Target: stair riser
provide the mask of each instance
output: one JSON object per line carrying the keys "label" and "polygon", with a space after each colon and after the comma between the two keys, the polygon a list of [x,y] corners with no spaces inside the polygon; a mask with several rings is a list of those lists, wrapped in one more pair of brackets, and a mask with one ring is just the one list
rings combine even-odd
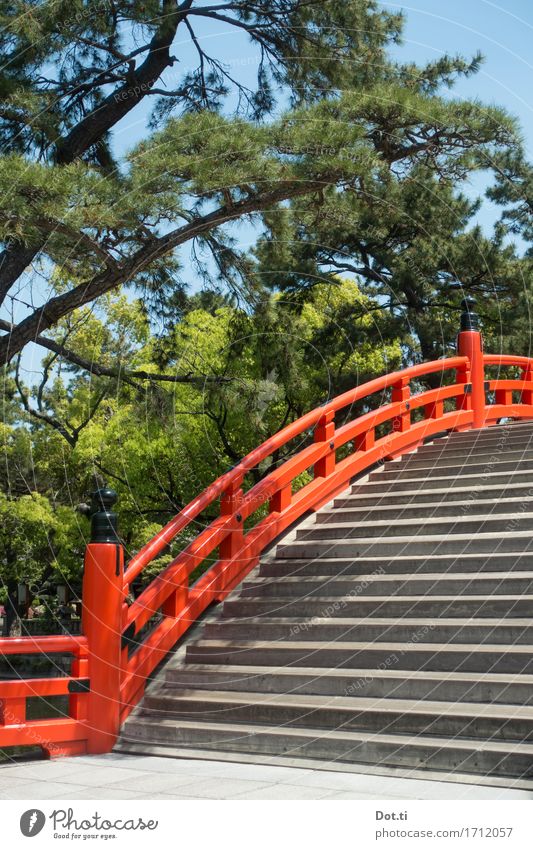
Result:
{"label": "stair riser", "polygon": [[422,619],[419,624],[404,625],[400,622],[387,625],[375,623],[361,624],[326,622],[321,618],[309,618],[286,623],[253,622],[248,621],[235,623],[229,621],[205,625],[204,638],[215,640],[266,642],[280,640],[289,640],[293,642],[326,642],[337,641],[405,643],[413,641],[428,643],[447,644],[459,643],[472,645],[474,650],[478,645],[500,645],[504,646],[523,645],[533,646],[533,626],[529,627],[507,625],[497,626],[486,626],[481,624],[458,626],[447,626]]}
{"label": "stair riser", "polygon": [[500,486],[484,485],[476,487],[470,486],[445,486],[443,492],[436,488],[419,489],[418,481],[414,489],[410,489],[407,483],[401,488],[391,489],[390,483],[383,489],[378,488],[375,484],[355,485],[350,490],[351,494],[340,497],[333,502],[335,508],[354,507],[383,507],[424,505],[430,502],[446,503],[469,500],[473,503],[478,500],[489,498],[498,501],[505,498],[511,498],[520,500],[532,497],[532,484],[527,482],[522,485],[504,485]]}
{"label": "stair riser", "polygon": [[420,768],[457,772],[522,777],[531,767],[530,757],[511,753],[507,754],[479,751],[474,747],[466,752],[453,747],[453,743],[439,748],[425,746],[422,739],[416,745],[402,746],[375,738],[371,741],[359,742],[355,739],[339,742],[325,736],[319,739],[311,730],[306,737],[303,732],[298,739],[274,730],[263,734],[236,734],[232,731],[216,731],[200,726],[196,729],[173,727],[154,728],[132,721],[124,738],[123,750],[135,751],[135,747],[127,746],[129,740],[136,744],[161,744],[174,747],[199,748],[215,751],[296,757],[348,763]]}
{"label": "stair riser", "polygon": [[444,679],[432,678],[412,680],[403,676],[392,678],[381,678],[374,670],[352,680],[337,676],[334,671],[318,670],[312,675],[280,673],[277,669],[261,674],[246,674],[240,675],[236,672],[213,671],[205,665],[205,671],[187,672],[187,666],[182,670],[170,670],[167,676],[167,687],[174,689],[224,690],[230,692],[243,692],[273,694],[281,694],[365,698],[390,698],[419,700],[428,699],[433,701],[523,705],[533,705],[533,689],[531,684],[511,683],[485,683],[477,677],[467,681],[455,681],[449,677]]}
{"label": "stair riser", "polygon": [[430,519],[425,523],[421,521],[397,524],[393,520],[383,525],[369,523],[365,525],[356,520],[351,528],[347,519],[343,527],[343,516],[341,512],[335,523],[319,523],[309,528],[298,530],[296,536],[297,540],[312,539],[323,539],[376,538],[400,536],[409,536],[471,534],[530,531],[533,535],[533,517],[529,515],[516,516],[467,518],[460,516],[442,520]]}
{"label": "stair riser", "polygon": [[447,557],[440,559],[426,557],[391,560],[383,559],[372,560],[368,559],[305,560],[299,559],[276,560],[260,567],[259,574],[260,578],[275,577],[323,577],[371,574],[377,569],[383,569],[384,574],[410,573],[415,574],[433,573],[474,572],[527,571],[532,565],[532,555],[528,554],[521,556],[510,554],[493,557],[489,555],[469,558],[463,557]]}
{"label": "stair riser", "polygon": [[371,598],[363,597],[329,601],[294,598],[243,600],[238,599],[226,602],[222,614],[223,618],[236,618],[240,617],[253,618],[261,616],[272,617],[318,617],[326,615],[330,618],[362,618],[366,616],[377,616],[382,618],[407,617],[459,618],[478,617],[526,618],[532,615],[533,605],[530,599],[501,600],[494,596],[483,599],[464,599],[459,596],[452,600],[442,601],[435,601],[430,597],[419,600],[384,600],[375,601]]}
{"label": "stair riser", "polygon": [[[381,471],[372,472],[369,476],[369,480],[362,484],[355,483],[350,491],[352,495],[360,494],[364,496],[379,495],[385,504],[387,495],[406,491],[419,493],[427,490],[432,493],[436,490],[452,490],[457,487],[463,492],[472,492],[476,487],[484,492],[486,487],[499,487],[503,495],[507,487],[519,485],[524,488],[524,494],[531,496],[533,489],[533,474],[528,470],[519,469],[512,472],[491,471],[487,473],[482,472],[478,474],[470,470],[468,474],[464,473],[454,473],[444,476],[439,476],[435,474],[426,475],[419,471],[415,474],[398,476],[388,479],[385,472]],[[491,494],[495,492],[493,488]]]}
{"label": "stair riser", "polygon": [[533,533],[531,537],[515,538],[511,536],[499,538],[488,535],[484,537],[474,537],[467,540],[451,535],[442,540],[438,537],[420,540],[401,537],[388,539],[382,538],[367,542],[355,539],[343,541],[333,540],[319,540],[309,541],[305,540],[277,547],[282,558],[292,558],[311,559],[323,557],[332,558],[353,558],[376,557],[394,558],[396,556],[482,554],[517,552],[525,553],[529,549],[533,548]]}
{"label": "stair riser", "polygon": [[222,700],[209,700],[209,704],[179,696],[146,696],[140,716],[144,717],[153,716],[155,722],[162,718],[174,718],[177,722],[184,721],[244,723],[258,723],[282,727],[329,729],[335,731],[358,731],[368,733],[428,734],[434,736],[515,741],[526,742],[533,740],[533,721],[514,719],[503,720],[480,716],[474,718],[449,714],[410,712],[406,713],[390,710],[357,710],[356,699],[352,710],[334,709],[315,709],[263,703],[232,705]]}
{"label": "stair riser", "polygon": [[500,502],[495,500],[490,503],[473,498],[469,501],[448,503],[444,502],[425,505],[399,504],[392,507],[377,505],[369,509],[361,509],[357,507],[356,502],[352,502],[352,510],[349,506],[338,506],[334,509],[321,511],[316,516],[317,524],[324,524],[351,523],[356,524],[387,521],[393,523],[398,520],[404,521],[422,518],[455,518],[459,519],[477,516],[490,519],[492,514],[523,515],[524,512],[533,513],[533,499],[516,499]]}
{"label": "stair riser", "polygon": [[473,465],[477,466],[486,464],[492,466],[504,461],[508,463],[512,462],[515,468],[526,462],[533,462],[533,448],[526,450],[500,450],[495,448],[493,452],[486,453],[473,449],[469,452],[458,452],[450,448],[439,453],[426,451],[420,451],[397,460],[384,463],[384,470],[395,469],[406,469],[420,468],[445,469],[450,466],[460,466],[467,470]]}
{"label": "stair riser", "polygon": [[360,596],[375,596],[390,597],[394,595],[428,595],[429,600],[434,595],[473,595],[486,596],[509,595],[533,595],[533,579],[512,576],[506,579],[473,576],[471,580],[448,578],[441,580],[419,578],[395,579],[383,581],[376,577],[347,580],[339,579],[302,581],[267,580],[264,584],[248,581],[243,584],[241,596],[242,600],[252,598],[307,598],[314,596],[330,598],[339,596],[356,599]]}
{"label": "stair riser", "polygon": [[517,466],[516,462],[505,460],[483,464],[472,463],[467,465],[449,465],[440,468],[428,463],[426,467],[401,469],[395,464],[394,468],[388,467],[369,473],[369,480],[383,482],[401,479],[402,482],[413,479],[426,477],[436,480],[443,477],[460,477],[467,476],[482,480],[487,474],[496,474],[510,479],[520,473],[533,472],[533,461],[523,461]]}
{"label": "stair riser", "polygon": [[199,663],[275,667],[290,665],[345,669],[350,668],[367,669],[390,668],[414,671],[425,670],[436,672],[484,672],[510,674],[533,674],[533,651],[529,654],[510,651],[475,651],[471,647],[467,650],[449,648],[444,651],[436,651],[431,648],[414,647],[404,651],[374,645],[358,650],[332,646],[312,649],[303,642],[301,646],[288,648],[282,644],[258,647],[241,644],[234,646],[214,647],[207,645],[187,646],[187,663]]}
{"label": "stair riser", "polygon": [[[514,443],[520,443],[525,444],[533,442],[533,432],[529,429],[524,428],[520,431],[495,432],[490,429],[477,434],[469,432],[450,434],[447,438],[442,440],[442,442],[452,446],[470,446],[475,450],[480,450],[485,446],[490,446],[504,450]],[[427,447],[440,445],[440,440],[431,443],[427,443]]]}

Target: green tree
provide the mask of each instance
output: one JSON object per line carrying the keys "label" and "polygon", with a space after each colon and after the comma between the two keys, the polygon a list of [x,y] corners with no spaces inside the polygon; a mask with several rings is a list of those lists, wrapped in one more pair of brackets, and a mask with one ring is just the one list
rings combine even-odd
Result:
{"label": "green tree", "polygon": [[[428,169],[444,181],[455,179],[517,145],[514,124],[501,110],[443,98],[439,92],[459,75],[475,72],[481,61],[446,57],[426,67],[397,64],[388,56],[387,47],[400,38],[403,17],[383,11],[374,0],[294,0],[272,3],[241,1],[206,6],[195,0],[147,2],[0,2],[5,65],[0,78],[0,117],[7,145],[0,163],[0,239],[5,243],[0,266],[0,298],[10,305],[30,263],[46,277],[47,293],[16,325],[3,320],[0,359],[5,364],[31,340],[47,343],[45,333],[74,310],[126,284],[142,288],[158,302],[184,288],[177,252],[182,245],[209,252],[225,283],[253,295],[250,263],[231,242],[229,225],[239,219],[261,220],[267,212],[283,217],[286,202],[305,197],[308,209],[346,204],[365,207],[369,197],[385,198],[391,186],[414,183],[421,168]],[[206,55],[196,30],[205,20],[230,27],[252,44],[259,54],[257,87],[246,90],[217,56]],[[152,133],[126,157],[117,155],[112,134],[119,121],[147,99],[153,103]],[[186,36],[197,53],[198,65],[180,75],[173,46]],[[270,120],[279,91],[292,108],[279,120]]]}

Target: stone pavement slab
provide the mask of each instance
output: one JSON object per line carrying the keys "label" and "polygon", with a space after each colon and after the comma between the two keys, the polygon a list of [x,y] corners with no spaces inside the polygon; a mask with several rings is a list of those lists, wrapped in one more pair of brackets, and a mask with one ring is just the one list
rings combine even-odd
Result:
{"label": "stone pavement slab", "polygon": [[379,800],[440,799],[475,800],[494,799],[533,800],[533,791],[510,787],[497,787],[396,776],[284,766],[151,756],[134,756],[112,753],[108,755],[75,757],[63,760],[19,762],[0,766],[0,799],[176,799],[181,800],[208,799],[270,799]]}

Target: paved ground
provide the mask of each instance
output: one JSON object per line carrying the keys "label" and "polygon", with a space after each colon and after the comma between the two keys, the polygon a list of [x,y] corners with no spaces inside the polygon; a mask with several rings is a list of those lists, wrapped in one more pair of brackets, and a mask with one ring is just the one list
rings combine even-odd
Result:
{"label": "paved ground", "polygon": [[323,799],[338,800],[361,799],[367,800],[426,799],[533,799],[533,791],[434,781],[275,766],[109,754],[104,756],[85,756],[59,761],[34,761],[0,766],[0,799],[183,799]]}

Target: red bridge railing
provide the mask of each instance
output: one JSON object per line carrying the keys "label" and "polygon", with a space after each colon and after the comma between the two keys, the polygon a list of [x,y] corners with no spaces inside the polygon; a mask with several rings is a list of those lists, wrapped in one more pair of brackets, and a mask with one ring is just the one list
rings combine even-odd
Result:
{"label": "red bridge railing", "polygon": [[[175,643],[213,602],[220,601],[253,569],[265,548],[306,512],[316,510],[348,486],[351,479],[383,460],[411,451],[437,433],[490,426],[502,418],[533,418],[533,358],[484,355],[476,317],[465,300],[458,343],[458,356],[417,365],[376,379],[339,396],[292,423],[260,445],[189,504],[124,566],[123,551],[114,530],[113,492],[99,491],[99,510],[93,517],[93,541],[87,546],[83,586],[83,637],[46,637],[21,640],[0,639],[0,653],[53,651],[56,645],[76,656],[69,678],[0,682],[0,746],[35,744],[35,731],[49,735],[40,745],[47,755],[110,751],[125,719],[142,696],[147,680]],[[132,584],[177,536],[200,519],[203,511],[219,502],[219,514],[128,604]],[[69,717],[26,723],[23,708],[27,696],[70,692]],[[298,437],[304,446],[245,493],[243,487],[245,475]],[[388,395],[378,408],[350,419],[352,406],[382,394]],[[517,368],[521,376],[508,379],[486,377],[487,369]],[[216,553],[216,559],[193,585],[189,582],[190,573]],[[440,378],[438,387],[417,392],[420,381],[430,375]],[[297,489],[294,482],[310,470],[309,480]],[[266,506],[266,515],[253,515]]]}

